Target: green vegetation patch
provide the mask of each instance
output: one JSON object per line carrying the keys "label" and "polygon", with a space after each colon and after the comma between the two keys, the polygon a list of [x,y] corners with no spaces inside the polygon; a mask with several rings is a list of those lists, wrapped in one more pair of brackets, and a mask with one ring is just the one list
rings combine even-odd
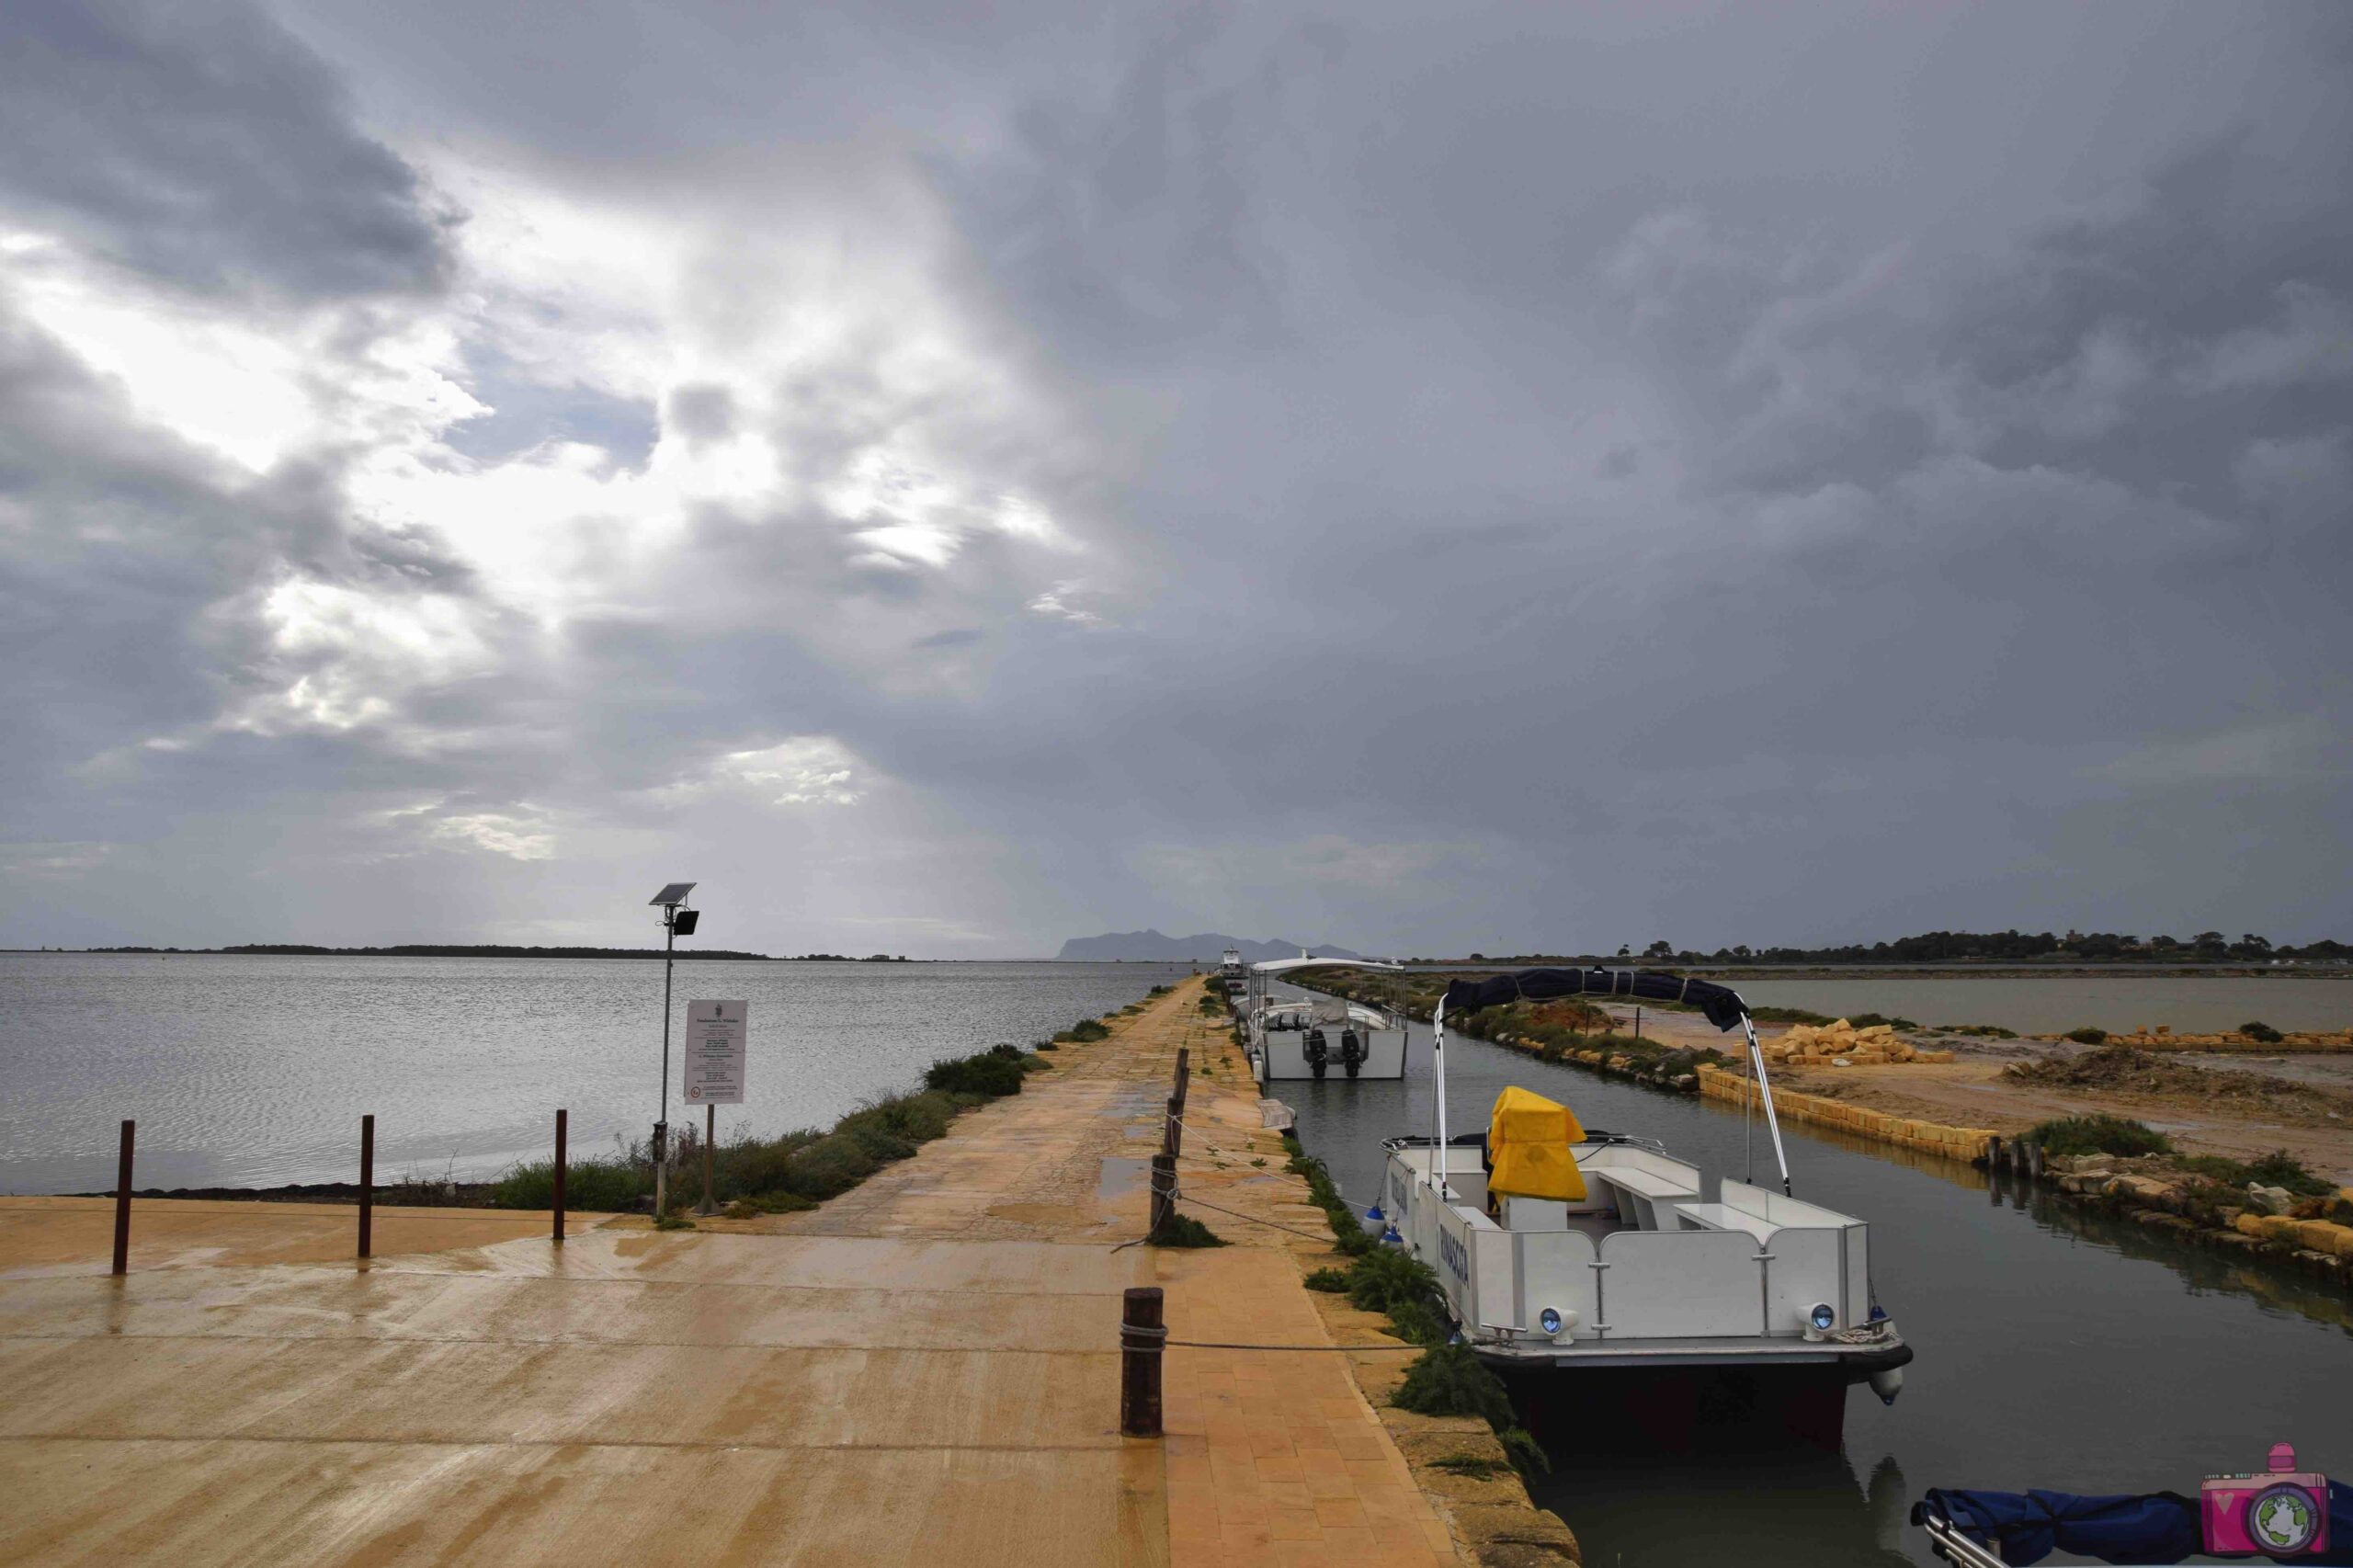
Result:
{"label": "green vegetation patch", "polygon": [[1086,1018],[1079,1021],[1069,1028],[1060,1031],[1053,1036],[1054,1041],[1062,1043],[1089,1043],[1108,1038],[1110,1031],[1105,1024],[1095,1018]]}
{"label": "green vegetation patch", "polygon": [[1307,1289],[1323,1293],[1346,1293],[1350,1288],[1349,1274],[1342,1270],[1327,1267],[1310,1271],[1303,1282]]}
{"label": "green vegetation patch", "polygon": [[1150,1233],[1148,1239],[1153,1245],[1175,1248],[1197,1248],[1218,1247],[1228,1244],[1200,1221],[1172,1211],[1160,1226]]}
{"label": "green vegetation patch", "polygon": [[2047,1155],[2063,1156],[2104,1153],[2126,1157],[2170,1153],[2172,1145],[2165,1136],[2138,1121],[2105,1113],[2046,1120],[2028,1131],[2026,1139],[2040,1145]]}
{"label": "green vegetation patch", "polygon": [[1427,1351],[1414,1362],[1391,1401],[1397,1407],[1430,1416],[1481,1416],[1498,1431],[1510,1429],[1517,1424],[1502,1382],[1463,1345],[1440,1345]]}
{"label": "green vegetation patch", "polygon": [[2286,1038],[2280,1031],[2260,1021],[2249,1021],[2239,1026],[2237,1032],[2253,1040],[2263,1043],[2279,1043]]}
{"label": "green vegetation patch", "polygon": [[2106,1030],[2093,1027],[2083,1027],[2066,1032],[2062,1038],[2079,1043],[2095,1046],[2104,1044],[2109,1038]]}

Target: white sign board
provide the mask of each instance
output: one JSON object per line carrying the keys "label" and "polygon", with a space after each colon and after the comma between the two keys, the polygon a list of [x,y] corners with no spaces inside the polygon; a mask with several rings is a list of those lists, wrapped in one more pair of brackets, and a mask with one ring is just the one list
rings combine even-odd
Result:
{"label": "white sign board", "polygon": [[747,1004],[744,1001],[690,1001],[684,1054],[685,1098],[689,1105],[742,1104],[745,1097]]}

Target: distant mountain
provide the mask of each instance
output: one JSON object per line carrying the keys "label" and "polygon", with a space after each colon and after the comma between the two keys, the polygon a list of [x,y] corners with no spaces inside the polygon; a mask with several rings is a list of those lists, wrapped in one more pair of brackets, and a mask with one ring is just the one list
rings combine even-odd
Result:
{"label": "distant mountain", "polygon": [[[1066,940],[1057,956],[1062,960],[1096,961],[1182,961],[1194,959],[1215,962],[1227,948],[1237,949],[1245,960],[1256,962],[1300,956],[1302,944],[1281,940],[1258,941],[1211,932],[1171,938],[1154,928],[1137,932],[1117,933]],[[1346,949],[1326,945],[1305,949],[1313,957],[1355,960],[1363,956]]]}

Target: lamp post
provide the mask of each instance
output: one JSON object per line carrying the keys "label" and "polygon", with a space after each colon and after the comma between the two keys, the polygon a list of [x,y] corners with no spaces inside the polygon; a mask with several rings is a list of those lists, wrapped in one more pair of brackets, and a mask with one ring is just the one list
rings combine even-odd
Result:
{"label": "lamp post", "polygon": [[686,898],[697,884],[690,881],[667,884],[648,903],[662,908],[665,936],[662,1070],[659,1114],[654,1129],[653,1151],[655,1167],[654,1217],[657,1222],[665,1210],[666,1188],[668,1071],[672,1002],[672,970],[676,937],[694,935],[699,920],[699,912],[684,907]]}

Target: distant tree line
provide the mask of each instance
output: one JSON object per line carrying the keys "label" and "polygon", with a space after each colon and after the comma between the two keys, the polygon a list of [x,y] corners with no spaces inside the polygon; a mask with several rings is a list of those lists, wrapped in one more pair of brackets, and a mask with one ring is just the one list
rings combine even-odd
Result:
{"label": "distant tree line", "polygon": [[[1958,964],[2018,965],[2055,964],[2201,964],[2344,963],[2353,960],[2353,946],[2326,938],[2301,946],[2276,943],[2251,932],[2232,940],[2220,931],[2201,932],[2188,938],[2070,930],[2064,933],[2005,931],[1991,933],[1938,931],[1876,943],[1815,948],[1733,946],[1710,952],[1677,948],[1666,940],[1654,941],[1637,954],[1628,943],[1613,954],[1549,955],[1560,961],[1641,961],[1680,964],[1716,963],[1884,965]],[[1492,960],[1474,952],[1471,960],[1525,964],[1549,956],[1519,955]]]}
{"label": "distant tree line", "polygon": [[[306,944],[238,944],[216,949],[188,949],[138,946],[85,949],[93,953],[181,955],[459,957],[565,959],[642,959],[665,956],[662,949],[440,944],[405,944],[380,947],[340,948]],[[903,955],[875,954],[858,959],[849,955],[816,952],[780,959],[762,953],[720,949],[681,947],[672,956],[682,959],[774,961],[816,961],[899,963],[914,961]]]}

